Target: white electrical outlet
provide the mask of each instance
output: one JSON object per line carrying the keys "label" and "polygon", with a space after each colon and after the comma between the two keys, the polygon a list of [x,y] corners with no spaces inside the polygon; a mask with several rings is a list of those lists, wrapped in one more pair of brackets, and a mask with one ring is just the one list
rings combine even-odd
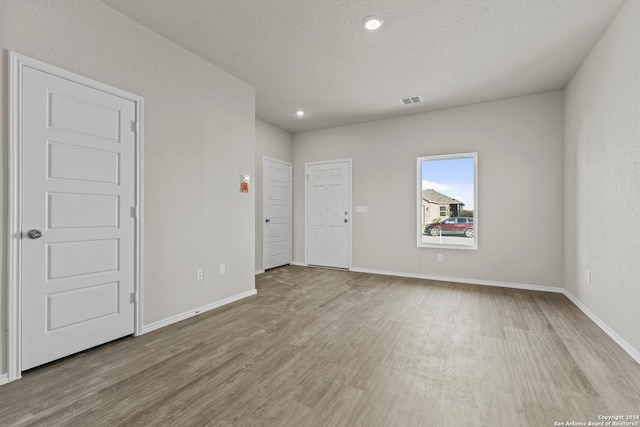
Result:
{"label": "white electrical outlet", "polygon": [[442,263],[444,261],[443,254],[437,254],[437,262]]}
{"label": "white electrical outlet", "polygon": [[203,268],[202,270],[201,268],[196,270],[196,280],[202,280],[203,278]]}
{"label": "white electrical outlet", "polygon": [[220,275],[224,275],[226,272],[226,268],[225,264],[220,264]]}

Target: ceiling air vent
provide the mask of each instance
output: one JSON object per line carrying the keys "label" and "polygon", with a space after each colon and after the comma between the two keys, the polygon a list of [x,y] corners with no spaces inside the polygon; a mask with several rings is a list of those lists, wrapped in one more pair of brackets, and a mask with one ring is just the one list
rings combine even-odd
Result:
{"label": "ceiling air vent", "polygon": [[401,101],[403,105],[409,105],[419,103],[423,101],[421,96],[410,96],[412,97],[402,98]]}

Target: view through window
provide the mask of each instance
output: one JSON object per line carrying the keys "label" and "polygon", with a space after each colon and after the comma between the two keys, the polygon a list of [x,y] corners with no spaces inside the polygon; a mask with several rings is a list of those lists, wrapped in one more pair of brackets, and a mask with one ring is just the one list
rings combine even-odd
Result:
{"label": "view through window", "polygon": [[417,208],[418,242],[418,247],[441,247],[467,249],[477,249],[477,152],[446,155],[422,157],[417,158],[418,192]]}

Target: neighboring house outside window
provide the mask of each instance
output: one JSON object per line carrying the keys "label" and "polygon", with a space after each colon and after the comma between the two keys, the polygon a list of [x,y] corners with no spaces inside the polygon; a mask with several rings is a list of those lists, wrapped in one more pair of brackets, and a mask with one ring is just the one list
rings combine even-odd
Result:
{"label": "neighboring house outside window", "polygon": [[427,189],[422,192],[422,224],[429,224],[444,217],[453,216],[461,216],[462,214],[464,203],[431,189]]}

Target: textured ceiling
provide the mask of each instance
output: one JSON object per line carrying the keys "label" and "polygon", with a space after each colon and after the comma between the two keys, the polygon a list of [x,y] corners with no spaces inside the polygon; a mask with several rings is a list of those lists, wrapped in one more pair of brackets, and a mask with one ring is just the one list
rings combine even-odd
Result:
{"label": "textured ceiling", "polygon": [[[151,0],[100,0],[109,6],[251,85],[256,88],[256,114],[260,118],[292,132],[342,125],[563,88],[568,82],[626,0]],[[366,32],[360,23],[368,14],[384,17],[384,26],[376,32]],[[400,98],[421,94],[423,103],[403,107]],[[309,114],[300,120],[294,113],[297,108],[304,108]]]}

